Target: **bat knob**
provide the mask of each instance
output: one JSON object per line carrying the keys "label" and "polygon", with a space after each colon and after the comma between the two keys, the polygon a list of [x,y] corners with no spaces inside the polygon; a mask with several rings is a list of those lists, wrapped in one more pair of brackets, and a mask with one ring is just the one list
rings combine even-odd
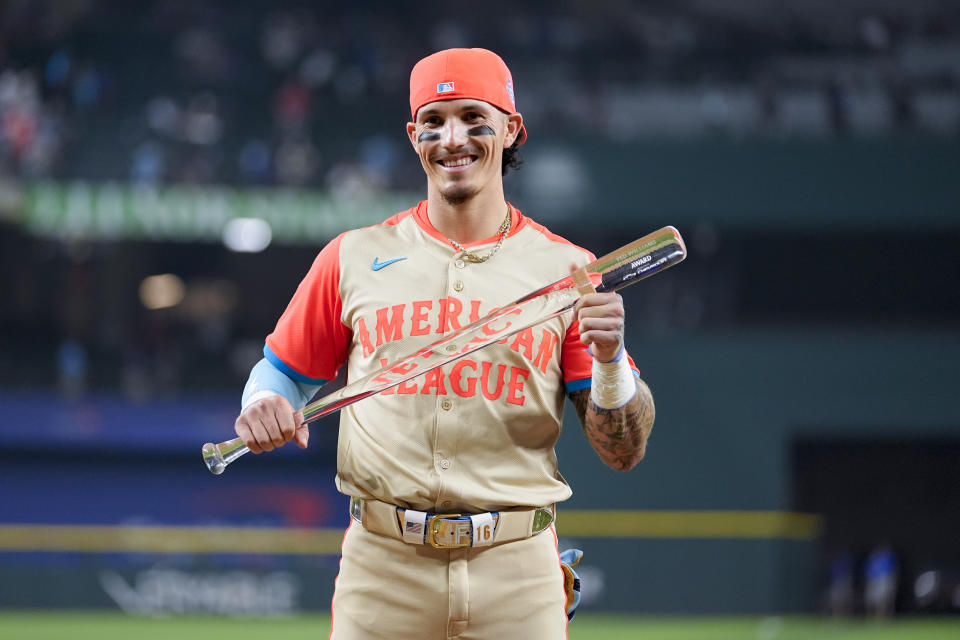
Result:
{"label": "bat knob", "polygon": [[224,459],[219,447],[212,443],[205,443],[202,448],[202,455],[205,463],[210,472],[216,475],[222,474],[228,464]]}

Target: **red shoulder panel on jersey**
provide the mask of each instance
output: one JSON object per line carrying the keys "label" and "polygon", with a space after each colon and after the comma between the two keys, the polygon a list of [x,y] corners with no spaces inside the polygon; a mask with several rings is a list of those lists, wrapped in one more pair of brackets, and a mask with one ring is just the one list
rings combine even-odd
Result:
{"label": "red shoulder panel on jersey", "polygon": [[335,378],[340,367],[345,362],[353,331],[342,322],[342,303],[339,292],[340,274],[340,246],[343,233],[329,242],[318,255],[279,320],[273,332],[266,338],[265,357],[292,379],[313,384],[320,384]]}

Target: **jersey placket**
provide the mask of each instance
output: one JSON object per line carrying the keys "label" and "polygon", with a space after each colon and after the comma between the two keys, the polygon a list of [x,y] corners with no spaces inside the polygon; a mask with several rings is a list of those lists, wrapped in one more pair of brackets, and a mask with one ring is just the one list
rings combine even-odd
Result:
{"label": "jersey placket", "polygon": [[[436,500],[436,508],[441,511],[449,510],[460,496],[450,488],[458,486],[454,480],[460,472],[457,466],[456,456],[463,426],[460,422],[461,410],[460,404],[468,400],[459,397],[451,391],[448,383],[444,393],[438,393],[436,409],[435,467],[440,478],[440,486]],[[446,298],[454,298],[462,303],[466,287],[464,280],[468,270],[478,267],[458,258],[448,262],[445,292]],[[444,337],[456,329],[459,319],[451,319],[447,317],[451,305],[445,303],[439,318]]]}

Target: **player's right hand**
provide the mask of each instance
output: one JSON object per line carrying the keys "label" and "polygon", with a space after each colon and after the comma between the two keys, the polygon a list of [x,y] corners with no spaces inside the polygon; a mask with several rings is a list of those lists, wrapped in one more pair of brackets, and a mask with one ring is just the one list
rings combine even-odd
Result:
{"label": "player's right hand", "polygon": [[303,424],[302,413],[294,409],[282,395],[273,395],[258,400],[247,407],[235,421],[235,431],[252,453],[258,454],[264,451],[270,451],[294,439],[300,448],[307,448],[309,433],[308,425]]}

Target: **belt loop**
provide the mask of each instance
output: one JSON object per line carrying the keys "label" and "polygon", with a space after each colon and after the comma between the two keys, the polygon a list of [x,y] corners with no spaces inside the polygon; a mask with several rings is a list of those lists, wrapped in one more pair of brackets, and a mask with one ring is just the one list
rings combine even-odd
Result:
{"label": "belt loop", "polygon": [[555,519],[555,504],[548,507],[541,507],[536,509],[533,517],[531,534],[535,534],[541,532],[553,523]]}
{"label": "belt loop", "polygon": [[363,500],[356,497],[351,497],[350,499],[349,510],[350,516],[359,523],[363,525]]}

